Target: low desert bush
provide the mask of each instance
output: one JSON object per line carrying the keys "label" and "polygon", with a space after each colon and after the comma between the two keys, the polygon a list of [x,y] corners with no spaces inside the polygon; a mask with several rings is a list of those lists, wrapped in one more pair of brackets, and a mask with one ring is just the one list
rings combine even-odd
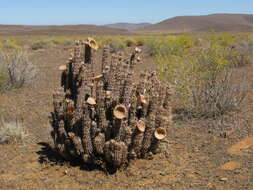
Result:
{"label": "low desert bush", "polygon": [[231,46],[235,44],[239,41],[243,41],[242,40],[240,35],[236,35],[220,33],[209,33],[211,34],[206,34],[205,39],[206,39],[213,44],[218,44],[223,47],[227,47]]}
{"label": "low desert bush", "polygon": [[0,122],[0,144],[9,143],[23,142],[26,138],[28,135],[27,129],[26,128],[24,124],[22,123],[16,120],[16,121],[7,122],[2,119]]}
{"label": "low desert bush", "polygon": [[192,48],[193,48],[195,44],[197,41],[190,35],[178,35],[180,36],[173,35],[169,35],[167,36],[163,36],[150,38],[146,40],[145,44],[146,48],[146,52],[150,55],[153,56],[162,55],[160,56],[175,55],[181,55],[186,52],[187,52]]}
{"label": "low desert bush", "polygon": [[69,46],[73,44],[73,41],[69,40],[65,40],[59,44],[62,44],[64,46]]}
{"label": "low desert bush", "polygon": [[129,38],[125,40],[126,46],[128,47],[132,47],[137,45],[137,41],[136,43],[135,39],[131,38]]}
{"label": "low desert bush", "polygon": [[146,37],[137,37],[136,40],[136,45],[139,46],[144,46],[145,42],[145,38],[148,38]]}
{"label": "low desert bush", "polygon": [[158,44],[161,43],[159,39],[155,39],[153,38],[151,39],[147,39],[145,45],[145,52],[151,56],[154,56],[159,54]]}
{"label": "low desert bush", "polygon": [[69,39],[67,38],[69,37],[65,37],[63,36],[61,37],[55,37],[51,40],[52,44],[58,45],[62,45],[67,46],[73,44],[73,40]]}
{"label": "low desert bush", "polygon": [[243,77],[235,78],[234,75],[235,71],[231,67],[232,62],[227,57],[230,52],[224,47],[215,45],[211,45],[210,47],[196,49],[188,54],[183,54],[180,56],[175,55],[165,56],[160,55],[155,58],[159,64],[161,77],[172,82],[175,87],[177,96],[176,97],[177,111],[191,117],[204,117],[206,118],[217,117],[237,108],[240,104],[243,101],[246,87]]}
{"label": "low desert bush", "polygon": [[13,39],[12,38],[4,40],[3,44],[3,48],[8,49],[14,49],[21,48],[19,47],[23,44],[21,44],[21,40],[17,39]]}
{"label": "low desert bush", "polygon": [[34,50],[45,49],[49,47],[50,43],[51,42],[40,40],[42,41],[38,41],[34,42],[31,46],[31,49]]}
{"label": "low desert bush", "polygon": [[37,67],[30,61],[26,52],[20,50],[16,50],[10,53],[1,53],[0,56],[0,82],[1,88],[2,90],[6,89],[15,88],[19,88],[25,85],[31,84],[33,82],[37,75]]}
{"label": "low desert bush", "polygon": [[253,43],[252,43],[245,41],[243,42],[241,42],[232,47],[233,52],[234,53],[230,55],[230,58],[235,62],[235,66],[237,66],[238,67],[247,65],[253,63]]}
{"label": "low desert bush", "polygon": [[252,54],[253,50],[253,44],[251,40],[250,36],[244,35],[239,35],[219,34],[213,34],[205,37],[204,41],[208,42],[201,46],[204,47],[209,44],[215,44],[215,45],[223,48],[227,50],[226,51],[224,55],[226,58],[230,63],[232,65],[236,67],[244,66],[249,64],[252,63],[253,58]]}
{"label": "low desert bush", "polygon": [[111,47],[111,51],[114,52],[122,51],[126,49],[127,45],[126,47],[126,44],[122,38],[118,37],[111,37],[113,38],[109,38],[104,41],[103,44],[106,44],[110,46]]}

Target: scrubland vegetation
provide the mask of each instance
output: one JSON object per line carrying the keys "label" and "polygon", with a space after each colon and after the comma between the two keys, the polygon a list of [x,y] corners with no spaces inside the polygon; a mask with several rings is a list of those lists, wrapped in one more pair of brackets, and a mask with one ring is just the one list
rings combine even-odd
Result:
{"label": "scrubland vegetation", "polygon": [[[116,36],[93,36],[97,41],[100,46],[102,46],[106,44],[111,46],[113,51],[119,51],[128,49],[130,47],[141,46],[146,54],[151,56],[153,60],[157,63],[160,69],[160,75],[163,79],[168,80],[174,84],[183,101],[183,105],[192,107],[194,103],[193,94],[194,93],[192,88],[200,85],[207,85],[203,83],[203,80],[207,82],[217,76],[219,80],[223,80],[217,75],[225,77],[224,73],[231,73],[232,69],[252,63],[252,57],[251,53],[253,49],[253,36],[245,34],[221,34],[209,33],[211,34],[189,35],[191,34],[177,35],[161,35],[151,36],[153,35],[127,36],[122,35]],[[35,36],[33,37],[9,37],[0,39],[0,49],[8,51],[6,52],[14,51],[11,56],[7,56],[1,55],[2,63],[6,62],[12,62],[16,59],[26,63],[22,65],[27,65],[27,59],[25,54],[15,50],[18,49],[35,50],[46,49],[60,45],[66,46],[73,45],[74,40],[79,39],[84,39],[87,37],[81,36],[63,36],[57,37]],[[1,81],[0,84],[2,84],[5,77],[2,71],[0,77]],[[1,70],[6,69],[4,64],[1,64]],[[3,57],[10,57],[7,59],[3,62]],[[22,56],[23,60],[20,59]]]}
{"label": "scrubland vegetation", "polygon": [[209,36],[206,38],[194,38],[191,36],[168,37],[165,41],[154,43],[159,44],[158,48],[154,48],[155,61],[159,65],[161,77],[166,80],[172,82],[176,90],[177,108],[191,117],[216,117],[222,115],[227,112],[238,108],[243,99],[247,89],[246,81],[243,75],[237,76],[236,81],[234,76],[236,72],[237,67],[243,66],[251,63],[252,58],[250,52],[253,50],[251,42],[240,38],[236,36],[223,35],[225,36]]}
{"label": "scrubland vegetation", "polygon": [[[252,189],[252,181],[249,175],[252,170],[252,97],[253,35],[242,33],[233,34],[229,33],[201,33],[203,34],[134,35],[130,36],[118,35],[93,35],[100,47],[106,44],[111,46],[112,53],[121,50],[130,54],[137,45],[142,49],[141,61],[137,63],[134,71],[138,74],[145,69],[152,70],[156,67],[161,81],[168,82],[173,86],[174,94],[172,102],[173,114],[173,123],[164,142],[168,145],[166,154],[155,155],[154,159],[132,161],[126,169],[118,171],[116,175],[107,175],[98,168],[88,165],[82,168],[76,167],[80,163],[74,162],[68,162],[56,153],[50,134],[51,130],[48,117],[53,108],[52,94],[59,86],[61,73],[57,68],[65,63],[74,47],[74,40],[85,39],[89,36],[0,36],[0,144],[1,148],[0,165],[0,183],[4,189],[48,189],[55,189],[64,187],[78,189],[88,188],[93,189],[103,189],[102,184],[108,185],[108,189],[112,189],[116,186],[125,189],[180,189],[209,189]],[[234,145],[239,149],[239,154],[235,150]],[[100,49],[98,58],[102,60]]]}
{"label": "scrubland vegetation", "polygon": [[[112,36],[108,35],[91,36],[97,40],[99,46],[110,45],[113,52],[127,50],[132,47],[139,46],[143,49],[144,55],[157,64],[159,74],[162,80],[169,81],[173,86],[175,90],[174,112],[186,118],[216,118],[230,111],[236,110],[243,101],[247,90],[247,83],[244,77],[236,72],[238,68],[252,63],[253,39],[253,35],[249,34],[232,34],[210,33],[209,34],[155,35],[135,35],[131,36],[117,35]],[[38,71],[35,65],[29,59],[28,52],[44,50],[59,46],[63,46],[67,48],[73,45],[75,39],[84,39],[88,36],[35,36],[29,37],[21,36],[19,37],[0,37],[0,87],[1,91],[8,89],[17,88],[34,83]]]}

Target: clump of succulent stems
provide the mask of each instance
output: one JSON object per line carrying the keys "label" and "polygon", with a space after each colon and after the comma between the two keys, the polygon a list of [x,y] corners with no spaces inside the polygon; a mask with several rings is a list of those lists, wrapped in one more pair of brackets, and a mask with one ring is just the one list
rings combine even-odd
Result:
{"label": "clump of succulent stems", "polygon": [[95,75],[95,57],[98,52],[98,45],[94,39],[89,38],[85,41],[76,41],[74,51],[66,64],[59,67],[62,72],[61,83],[61,87],[53,94],[53,102],[54,108],[51,121],[53,130],[52,135],[55,145],[56,150],[67,160],[78,159],[82,161],[86,164],[94,164],[110,166],[114,168],[119,168],[127,165],[131,159],[145,158],[149,158],[154,154],[166,150],[161,150],[160,145],[165,141],[171,125],[171,98],[172,92],[170,86],[160,82],[155,72],[141,72],[140,76],[138,80],[134,79],[134,75],[135,65],[139,63],[141,51],[137,46],[130,56],[126,56],[121,53],[110,54],[110,47],[104,46],[102,50],[101,71],[100,75]]}

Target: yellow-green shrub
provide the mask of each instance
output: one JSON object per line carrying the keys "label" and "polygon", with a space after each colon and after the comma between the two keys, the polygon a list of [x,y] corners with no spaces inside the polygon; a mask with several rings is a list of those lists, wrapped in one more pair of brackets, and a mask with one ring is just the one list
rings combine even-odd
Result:
{"label": "yellow-green shrub", "polygon": [[8,39],[4,40],[4,42],[3,47],[6,48],[11,49],[15,49],[21,47],[19,45],[19,41],[15,39]]}
{"label": "yellow-green shrub", "polygon": [[208,47],[204,48],[196,48],[187,54],[166,56],[160,55],[156,56],[156,60],[159,65],[161,78],[169,81],[174,85],[176,92],[176,106],[178,110],[182,110],[191,116],[198,117],[216,117],[236,108],[240,104],[244,97],[243,84],[240,79],[232,82],[233,74],[231,67],[232,62],[228,58],[229,53],[228,49],[216,44],[212,44]]}
{"label": "yellow-green shrub", "polygon": [[55,37],[51,40],[53,44],[58,45],[70,45],[74,42],[70,39],[67,38],[69,37],[60,36],[62,37]]}
{"label": "yellow-green shrub", "polygon": [[136,43],[135,39],[131,38],[129,38],[125,40],[126,46],[128,47],[132,47],[137,45],[137,41]]}
{"label": "yellow-green shrub", "polygon": [[147,52],[151,55],[160,55],[164,56],[171,55],[181,55],[181,54],[189,51],[195,45],[197,41],[190,35],[178,35],[180,36],[172,35],[167,35],[169,36],[165,36],[149,38],[145,43],[147,50]]}
{"label": "yellow-green shrub", "polygon": [[144,46],[145,42],[145,37],[137,37],[136,40],[136,45],[139,46]]}
{"label": "yellow-green shrub", "polygon": [[49,47],[51,42],[46,40],[42,40],[34,42],[31,46],[31,49],[34,50],[45,49]]}
{"label": "yellow-green shrub", "polygon": [[113,52],[120,51],[124,50],[126,47],[126,43],[124,42],[124,38],[122,37],[111,37],[104,39],[102,43],[104,45],[109,45],[111,48]]}

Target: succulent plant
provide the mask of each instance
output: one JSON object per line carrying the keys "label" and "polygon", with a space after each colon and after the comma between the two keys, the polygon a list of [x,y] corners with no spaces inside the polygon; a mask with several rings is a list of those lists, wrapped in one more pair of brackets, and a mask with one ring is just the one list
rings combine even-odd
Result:
{"label": "succulent plant", "polygon": [[56,149],[65,159],[69,160],[77,158],[87,164],[91,163],[111,166],[115,168],[126,166],[128,162],[132,159],[149,157],[151,154],[159,152],[158,148],[160,144],[167,136],[172,119],[171,106],[171,97],[173,92],[170,86],[160,82],[155,72],[142,72],[139,80],[134,80],[135,72],[134,74],[135,66],[140,60],[140,56],[141,50],[137,47],[129,57],[120,52],[111,55],[109,47],[105,46],[102,51],[101,69],[101,73],[95,77],[94,72],[95,56],[99,47],[94,39],[89,38],[84,41],[76,41],[73,53],[66,64],[59,67],[59,69],[62,73],[61,82],[61,88],[56,91],[53,95],[53,103],[54,109],[51,114],[52,134]]}

